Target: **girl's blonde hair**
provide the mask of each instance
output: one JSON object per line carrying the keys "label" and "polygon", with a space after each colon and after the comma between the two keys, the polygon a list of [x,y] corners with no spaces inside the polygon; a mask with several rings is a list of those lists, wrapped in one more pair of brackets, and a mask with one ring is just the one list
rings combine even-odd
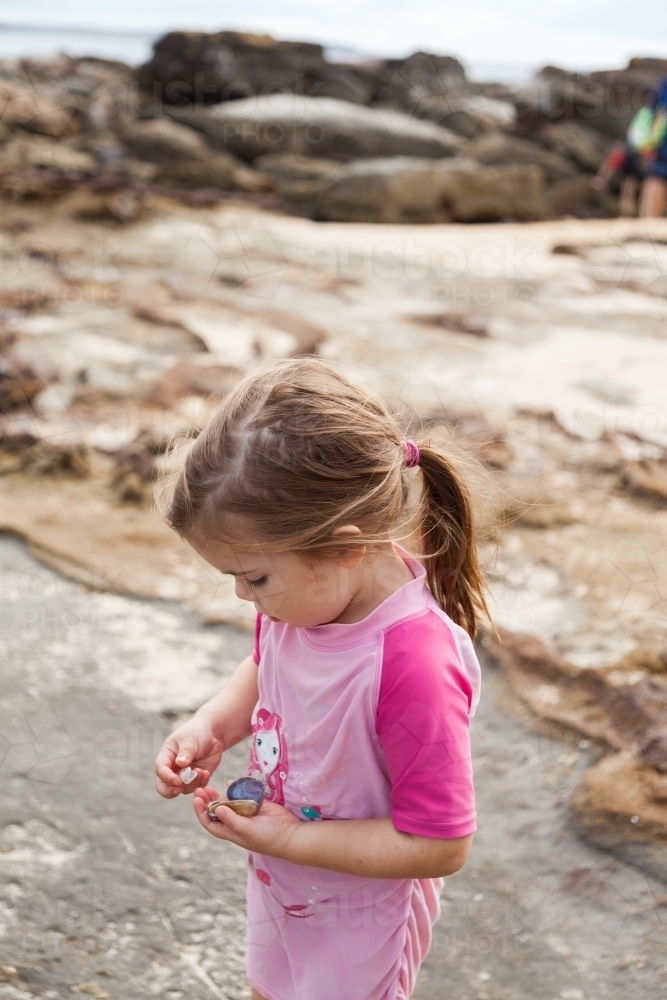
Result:
{"label": "girl's blonde hair", "polygon": [[[194,530],[239,545],[238,525],[248,524],[243,546],[268,551],[292,551],[322,556],[328,551],[391,540],[416,530],[430,588],[441,608],[473,637],[480,614],[488,618],[483,577],[477,555],[472,495],[456,461],[425,439],[419,439],[421,489],[416,503],[411,503],[413,476],[406,468],[400,426],[381,400],[347,380],[337,369],[315,357],[270,362],[235,385],[196,438],[174,443],[167,466],[172,468],[158,485],[157,504],[168,524],[183,537]],[[362,536],[334,536],[335,529],[352,523],[361,530]],[[240,515],[231,533],[224,515]]]}

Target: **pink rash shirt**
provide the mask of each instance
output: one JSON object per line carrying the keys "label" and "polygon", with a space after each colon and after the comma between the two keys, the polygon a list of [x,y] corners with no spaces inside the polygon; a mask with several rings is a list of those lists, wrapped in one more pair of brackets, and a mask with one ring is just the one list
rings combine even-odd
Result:
{"label": "pink rash shirt", "polygon": [[[422,565],[398,549],[414,577],[360,622],[299,629],[258,617],[254,658],[258,664],[259,700],[253,714],[253,733],[248,773],[264,778],[268,798],[284,805],[303,821],[391,817],[397,830],[425,837],[461,838],[476,830],[468,725],[480,695],[480,669],[469,636],[438,607],[427,586]],[[404,1000],[411,995],[419,968],[430,946],[433,924],[438,916],[442,879],[376,879],[296,865],[279,859],[249,854],[247,974],[257,990],[270,1000]]]}

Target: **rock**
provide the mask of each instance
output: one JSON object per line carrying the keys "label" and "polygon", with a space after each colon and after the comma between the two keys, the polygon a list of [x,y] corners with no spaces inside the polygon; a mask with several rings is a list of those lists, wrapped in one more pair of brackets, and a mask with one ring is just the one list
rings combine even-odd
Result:
{"label": "rock", "polygon": [[253,164],[256,168],[275,177],[280,181],[288,182],[317,181],[339,176],[345,168],[339,161],[287,153],[270,154],[259,156]]}
{"label": "rock", "polygon": [[592,186],[589,173],[557,182],[547,189],[546,198],[553,214],[557,216],[575,216],[581,218],[602,218],[617,215],[617,201],[609,192],[598,190]]}
{"label": "rock", "polygon": [[487,132],[512,127],[516,117],[515,106],[509,102],[488,98],[482,95],[458,94],[454,93],[421,98],[415,108],[414,113],[417,117],[429,120],[467,138],[478,137]]}
{"label": "rock", "polygon": [[173,31],[160,38],[154,45],[152,59],[138,70],[137,78],[140,88],[151,92],[153,99],[174,105],[203,104],[246,98],[258,94],[296,90],[306,92],[324,78],[326,65],[321,45],[303,42],[277,41],[269,36],[225,31],[213,33]]}
{"label": "rock", "polygon": [[98,166],[94,157],[89,154],[74,147],[68,143],[34,136],[15,137],[0,149],[0,170],[23,170],[35,168],[81,172],[95,172]]}
{"label": "rock", "polygon": [[600,71],[587,74],[571,73],[552,66],[546,67],[538,73],[531,84],[518,92],[516,101],[518,114],[517,127],[521,134],[530,134],[547,124],[562,121],[575,121],[611,139],[623,138],[634,115],[647,101],[653,88],[667,72],[664,60],[632,60],[624,71]]}
{"label": "rock", "polygon": [[227,153],[213,150],[207,146],[201,133],[168,118],[159,118],[146,121],[138,121],[124,124],[121,135],[124,144],[133,156],[157,164],[154,179],[156,183],[173,184],[189,188],[204,187],[214,187],[226,190],[261,190],[267,188],[267,184],[234,157]]}
{"label": "rock", "polygon": [[576,166],[566,158],[525,139],[494,132],[480,137],[466,146],[465,155],[484,165],[491,166],[501,166],[517,164],[529,165],[538,167],[543,171],[546,182],[551,184],[562,179],[576,177],[579,172]]}
{"label": "rock", "polygon": [[316,218],[335,221],[383,222],[388,223],[442,221],[451,218],[457,221],[495,221],[508,218],[527,219],[541,218],[546,214],[540,172],[529,167],[483,168],[471,161],[458,159],[435,161],[396,157],[391,159],[363,160],[349,165],[343,173],[332,181],[322,182],[320,192],[314,200],[313,213]]}
{"label": "rock", "polygon": [[466,78],[463,66],[456,58],[418,51],[402,59],[387,59],[368,64],[373,67],[382,80],[382,85],[375,99],[379,104],[402,108],[411,113],[415,113],[423,100],[461,91],[465,86]]}
{"label": "rock", "polygon": [[3,79],[0,83],[0,117],[4,125],[19,125],[30,131],[58,138],[62,138],[81,131],[73,107],[63,107],[39,93],[33,86]]}
{"label": "rock", "polygon": [[651,459],[645,459],[640,461],[626,463],[622,475],[622,484],[628,491],[646,499],[652,500],[664,504],[667,500],[667,462]]}
{"label": "rock", "polygon": [[62,204],[61,209],[74,218],[88,221],[101,220],[108,220],[126,224],[148,217],[150,213],[146,199],[142,193],[128,189],[104,193],[87,190],[79,191],[67,198]]}
{"label": "rock", "polygon": [[55,371],[36,355],[18,346],[15,336],[5,334],[0,337],[0,414],[6,414],[18,408],[25,408],[56,376]]}
{"label": "rock", "polygon": [[628,752],[608,755],[584,774],[571,796],[570,805],[571,818],[578,832],[589,841],[664,880],[667,873],[667,804],[663,796],[661,780],[650,766],[637,760]]}
{"label": "rock", "polygon": [[499,629],[497,637],[488,633],[483,640],[483,645],[493,662],[504,669],[515,691],[539,716],[562,724],[594,739],[601,740],[616,750],[629,750],[654,762],[663,760],[663,744],[656,744],[653,737],[659,733],[662,739],[667,728],[667,679],[630,667],[623,661],[605,668],[578,668],[548,651],[542,642],[533,636]]}
{"label": "rock", "polygon": [[237,598],[232,580],[213,576],[204,564],[194,558],[178,537],[161,522],[148,502],[120,503],[109,487],[107,477],[81,478],[69,475],[53,476],[48,489],[36,488],[34,477],[20,474],[0,477],[0,528],[26,538],[33,553],[53,568],[89,586],[108,591],[181,602],[191,611],[207,621],[226,621],[252,631],[254,618],[251,607]]}
{"label": "rock", "polygon": [[544,126],[539,135],[542,142],[557,153],[574,161],[584,170],[595,173],[605,158],[610,148],[610,142],[594,130],[576,122],[565,121],[554,124]]}
{"label": "rock", "polygon": [[[474,455],[478,461],[493,469],[505,469],[512,459],[512,452],[502,430],[493,427],[478,413],[462,412],[458,413],[447,409],[439,409],[424,416],[423,423],[427,426],[445,426],[452,435],[457,445]],[[462,318],[450,321],[461,323]],[[422,321],[428,318],[413,317]],[[449,314],[453,317],[457,317],[461,314]]]}
{"label": "rock", "polygon": [[179,398],[195,395],[205,397],[211,396],[222,398],[242,373],[238,368],[224,365],[206,363],[202,364],[181,360],[175,363],[158,381],[149,399],[150,402],[165,409],[171,409]]}
{"label": "rock", "polygon": [[328,97],[361,105],[379,104],[404,108],[412,113],[419,99],[462,89],[466,81],[463,65],[453,57],[417,52],[403,59],[374,60],[358,64],[328,62],[325,58],[322,46],[303,42],[277,41],[270,36],[224,31],[218,33],[172,32],[160,38],[154,46],[153,57],[138,72],[139,86],[156,100],[169,105],[198,106],[268,94],[289,92],[314,97]]}
{"label": "rock", "polygon": [[316,98],[290,94],[272,94],[218,105],[208,109],[194,111],[187,116],[188,123],[209,134],[218,144],[249,162],[266,153],[290,153],[345,160],[350,158],[406,155],[435,158],[452,156],[462,148],[462,140],[452,133],[431,123],[415,120],[399,111],[366,108],[330,98]]}
{"label": "rock", "polygon": [[410,318],[414,321],[424,325],[432,326],[456,333],[461,333],[480,338],[487,338],[489,334],[487,328],[471,320],[463,314],[454,312],[441,312],[416,315]]}

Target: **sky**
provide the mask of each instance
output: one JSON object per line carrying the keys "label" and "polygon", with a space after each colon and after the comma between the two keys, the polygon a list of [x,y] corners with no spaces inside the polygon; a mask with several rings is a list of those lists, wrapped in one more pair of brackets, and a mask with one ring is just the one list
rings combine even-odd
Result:
{"label": "sky", "polygon": [[316,41],[331,47],[348,47],[365,54],[399,56],[417,50],[457,55],[467,66],[539,67],[548,63],[581,70],[620,67],[633,55],[667,56],[667,0],[540,0],[411,0],[336,0],[335,4],[318,0],[238,0],[234,5],[220,4],[219,0],[199,0],[186,6],[179,0],[115,0],[108,4],[92,4],[90,0],[19,0],[0,0],[0,24],[60,27],[82,27],[156,34],[175,28],[209,30],[230,29],[269,33],[279,38]]}

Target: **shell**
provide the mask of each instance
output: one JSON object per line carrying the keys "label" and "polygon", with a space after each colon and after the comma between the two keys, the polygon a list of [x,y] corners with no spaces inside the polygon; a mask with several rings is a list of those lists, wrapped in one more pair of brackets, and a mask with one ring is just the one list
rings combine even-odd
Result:
{"label": "shell", "polygon": [[263,800],[265,795],[265,787],[264,782],[259,779],[245,776],[231,782],[226,789],[227,799],[236,801],[243,800],[252,800],[259,806]]}
{"label": "shell", "polygon": [[259,811],[259,803],[251,799],[224,800],[220,799],[209,803],[208,808],[208,813],[211,818],[217,819],[214,810],[221,806],[225,806],[240,815],[247,817],[252,817]]}
{"label": "shell", "polygon": [[180,771],[180,777],[182,781],[185,785],[191,784],[195,780],[197,776],[197,771],[191,767],[187,767]]}

